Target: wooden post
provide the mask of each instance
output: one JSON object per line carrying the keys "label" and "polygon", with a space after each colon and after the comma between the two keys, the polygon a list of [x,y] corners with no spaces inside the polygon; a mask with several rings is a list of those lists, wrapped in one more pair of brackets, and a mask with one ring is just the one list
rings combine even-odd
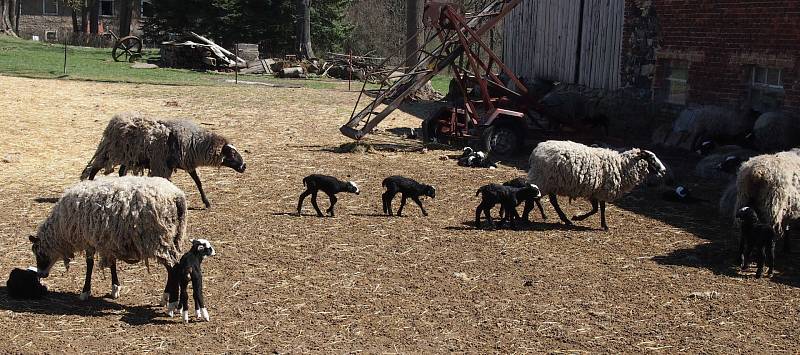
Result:
{"label": "wooden post", "polygon": [[351,91],[352,71],[353,71],[352,60],[352,48],[350,48],[348,54],[349,52],[348,63],[348,91]]}
{"label": "wooden post", "polygon": [[67,37],[65,33],[64,44],[64,57],[63,70],[63,74],[66,75],[67,73]]}
{"label": "wooden post", "polygon": [[[238,61],[235,66],[235,84],[239,85],[238,84],[238,78],[239,66]],[[234,46],[235,46],[234,49],[235,57],[238,58],[238,43],[235,43]]]}

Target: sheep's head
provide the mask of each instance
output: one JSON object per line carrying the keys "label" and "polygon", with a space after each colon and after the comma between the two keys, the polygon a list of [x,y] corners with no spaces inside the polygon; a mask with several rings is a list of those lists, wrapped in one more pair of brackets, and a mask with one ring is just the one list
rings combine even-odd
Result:
{"label": "sheep's head", "polygon": [[347,184],[347,192],[357,194],[357,195],[360,194],[360,190],[356,183],[352,182],[353,181],[348,181]]}
{"label": "sheep's head", "polygon": [[423,190],[424,195],[433,198],[435,198],[436,191],[434,187],[429,185],[425,185],[424,192]]}
{"label": "sheep's head", "polygon": [[740,220],[741,222],[746,223],[755,224],[759,222],[759,219],[755,209],[748,206],[745,206],[738,210],[736,214],[736,218]]}
{"label": "sheep's head", "polygon": [[242,157],[238,151],[233,145],[229,144],[225,144],[222,148],[223,161],[221,165],[231,168],[240,173],[244,173],[246,166]]}
{"label": "sheep's head", "polygon": [[642,150],[639,154],[640,157],[647,162],[648,166],[648,172],[657,174],[660,177],[666,175],[666,168],[657,156],[653,152],[646,150]]}
{"label": "sheep's head", "polygon": [[541,191],[536,184],[529,184],[524,188],[530,191],[531,195],[534,198],[538,199],[542,197]]}
{"label": "sheep's head", "polygon": [[216,255],[215,251],[213,247],[209,241],[204,239],[195,239],[191,241],[192,245],[190,252],[194,253],[201,256],[203,258]]}
{"label": "sheep's head", "polygon": [[716,169],[729,174],[735,174],[743,162],[743,159],[734,155],[732,155],[727,157],[720,163],[716,165]]}
{"label": "sheep's head", "polygon": [[705,156],[709,154],[716,148],[716,144],[712,141],[708,140],[709,141],[704,141],[698,145],[695,151],[701,156]]}
{"label": "sheep's head", "polygon": [[53,257],[42,248],[41,241],[37,236],[32,235],[28,237],[32,244],[32,247],[31,247],[36,259],[36,263],[37,273],[40,278],[45,278],[49,276],[49,272],[54,264],[56,263],[57,259]]}

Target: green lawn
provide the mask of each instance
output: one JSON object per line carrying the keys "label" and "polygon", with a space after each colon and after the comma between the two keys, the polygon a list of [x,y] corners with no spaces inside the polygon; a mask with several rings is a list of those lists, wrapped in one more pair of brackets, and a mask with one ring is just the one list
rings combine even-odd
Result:
{"label": "green lawn", "polygon": [[[61,78],[65,79],[174,85],[227,85],[226,80],[233,79],[233,74],[219,74],[179,69],[160,68],[156,69],[132,69],[130,63],[114,61],[111,57],[111,49],[103,49],[80,47],[67,47],[67,75],[63,72],[64,54],[63,46],[18,39],[0,35],[0,74],[5,75],[39,78]],[[319,88],[333,88],[336,83],[319,80],[284,80],[258,75],[240,75],[239,80],[254,81]],[[151,51],[145,54],[144,59],[157,54]]]}

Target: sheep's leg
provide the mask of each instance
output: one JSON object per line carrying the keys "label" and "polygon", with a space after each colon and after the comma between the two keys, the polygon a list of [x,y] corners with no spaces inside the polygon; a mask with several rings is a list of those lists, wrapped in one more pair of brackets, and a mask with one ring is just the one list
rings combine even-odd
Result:
{"label": "sheep's leg", "polygon": [[95,250],[85,250],[86,258],[86,267],[85,282],[83,287],[82,292],[79,297],[82,302],[86,300],[90,297],[91,291],[91,279],[93,271],[94,262],[94,258]]}
{"label": "sheep's leg", "polygon": [[397,216],[402,216],[402,211],[406,204],[407,200],[407,196],[403,193],[401,198],[401,202],[399,208],[397,212]]}
{"label": "sheep's leg", "polygon": [[792,234],[792,227],[788,228],[790,229],[784,231],[782,234],[783,234],[784,244],[783,249],[785,253],[791,253],[790,235]]}
{"label": "sheep's leg", "polygon": [[601,201],[599,202],[600,206],[601,222],[601,227],[606,231],[610,230],[609,229],[606,222],[605,209],[606,211],[606,203],[605,201]]}
{"label": "sheep's leg", "polygon": [[591,199],[590,201],[592,205],[592,209],[588,212],[582,215],[577,215],[573,216],[572,220],[575,221],[582,221],[591,216],[597,213],[598,211],[599,204],[597,199]]}
{"label": "sheep's leg", "polygon": [[415,197],[411,197],[411,198],[420,208],[424,216],[428,216],[428,213],[423,206],[419,198],[420,197],[413,196]]}
{"label": "sheep's leg", "polygon": [[393,212],[391,208],[391,203],[393,199],[395,194],[389,190],[386,191],[386,192],[382,194],[383,208],[383,212],[389,216],[393,216]]}
{"label": "sheep's leg", "polygon": [[126,176],[127,172],[127,166],[123,165],[120,165],[120,167],[118,173],[120,177]]}
{"label": "sheep's leg", "polygon": [[756,278],[761,278],[763,275],[764,265],[767,255],[767,246],[765,245],[761,245],[758,250],[758,258],[757,263]]}
{"label": "sheep's leg", "polygon": [[116,265],[116,258],[110,261],[110,265],[111,280],[112,286],[110,296],[113,300],[119,298],[121,290],[121,286],[118,277]]}
{"label": "sheep's leg", "polygon": [[516,209],[513,205],[514,204],[507,204],[506,209],[506,216],[504,217],[509,223],[512,229],[516,230],[516,221],[521,218],[520,217]]}
{"label": "sheep's leg", "polygon": [[494,226],[494,223],[492,219],[490,210],[493,205],[485,205],[483,209],[484,214],[488,222],[488,226],[491,228],[495,227]]}
{"label": "sheep's leg", "polygon": [[768,268],[767,272],[767,276],[770,277],[773,275],[773,271],[775,255],[775,240],[773,239],[768,243],[767,258],[767,266]]}
{"label": "sheep's leg", "polygon": [[195,311],[197,319],[202,319],[209,322],[210,318],[207,309],[204,304],[203,290],[202,277],[202,273],[198,271],[193,272],[191,277],[193,292],[193,297],[195,305]]}
{"label": "sheep's leg", "polygon": [[323,215],[318,205],[317,200],[318,190],[317,192],[316,190],[311,193],[311,199],[312,205],[316,212],[318,217],[322,217]]}
{"label": "sheep's leg", "polygon": [[552,206],[553,206],[562,222],[567,225],[572,225],[572,223],[567,217],[561,209],[558,203],[556,194],[551,193],[550,195],[549,193],[549,199]]}
{"label": "sheep's leg", "polygon": [[311,190],[307,189],[300,195],[297,208],[297,214],[300,215],[301,215],[301,211],[304,200],[307,196],[311,194]]}
{"label": "sheep's leg", "polygon": [[477,206],[475,214],[475,227],[476,229],[480,229],[480,215],[482,210],[483,204],[484,203],[482,203]]}
{"label": "sheep's leg", "polygon": [[525,220],[529,222],[530,220],[530,213],[533,209],[535,202],[535,200],[527,199],[525,202],[522,216]]}
{"label": "sheep's leg", "polygon": [[334,195],[336,194],[328,194],[330,202],[330,206],[327,210],[326,212],[332,217],[336,216],[335,215],[334,209],[336,202],[337,204],[338,198]]}
{"label": "sheep's leg", "polygon": [[540,213],[543,220],[547,220],[547,216],[546,216],[541,202],[540,199],[536,199],[535,202],[538,208]]}
{"label": "sheep's leg", "polygon": [[743,254],[743,261],[741,267],[742,270],[746,270],[749,266],[753,247],[751,243],[747,243]]}
{"label": "sheep's leg", "polygon": [[201,198],[206,208],[210,208],[211,204],[207,198],[202,187],[202,184],[198,175],[195,169],[193,169],[188,171],[189,174],[194,181],[198,189],[201,196]]}
{"label": "sheep's leg", "polygon": [[161,302],[161,306],[166,306],[170,317],[173,316],[173,312],[178,306],[179,290],[180,286],[179,281],[180,277],[175,269],[177,265],[174,267],[164,264],[167,271],[167,281]]}
{"label": "sheep's leg", "polygon": [[179,307],[181,311],[181,315],[184,322],[188,322],[188,287],[189,281],[186,277],[182,277],[180,284],[180,296]]}
{"label": "sheep's leg", "polygon": [[738,255],[739,266],[743,271],[747,267],[745,254],[746,248],[746,239],[744,233],[741,233],[740,238],[739,248]]}

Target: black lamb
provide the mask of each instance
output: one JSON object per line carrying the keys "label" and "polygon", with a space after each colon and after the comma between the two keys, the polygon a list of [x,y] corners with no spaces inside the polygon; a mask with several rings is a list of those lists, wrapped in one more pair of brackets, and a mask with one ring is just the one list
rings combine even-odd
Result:
{"label": "black lamb", "polygon": [[402,216],[402,211],[406,203],[408,197],[419,206],[424,216],[428,216],[427,212],[420,201],[419,197],[424,195],[435,199],[435,187],[420,183],[412,179],[401,176],[390,176],[383,180],[382,185],[386,188],[386,192],[382,193],[383,211],[387,215],[392,216],[392,211],[391,202],[397,193],[401,193],[401,203],[396,216]]}
{"label": "black lamb", "polygon": [[12,270],[6,283],[8,296],[14,299],[38,299],[44,297],[48,292],[46,287],[40,283],[37,271],[34,267],[26,270],[16,268]]}
{"label": "black lamb", "polygon": [[[523,214],[523,219],[530,222],[530,212],[533,210],[534,206],[537,206],[543,220],[547,219],[542,205],[540,201],[541,196],[535,196],[532,194],[528,194],[527,198],[523,200],[519,200],[518,203],[522,203],[524,200],[525,204]],[[524,188],[530,186],[525,177],[520,177],[515,179],[508,181],[502,184],[505,186],[520,188]],[[501,205],[500,216],[502,219],[505,215],[505,209]]]}
{"label": "black lamb", "polygon": [[345,182],[331,176],[317,174],[313,174],[303,178],[303,183],[306,189],[300,196],[297,208],[298,215],[300,215],[304,199],[310,194],[312,197],[312,205],[317,212],[317,216],[322,217],[323,215],[317,204],[317,194],[320,190],[327,194],[330,200],[330,206],[326,211],[332,218],[334,215],[334,207],[338,199],[335,195],[340,192],[347,192],[359,195],[360,191],[357,185],[353,182],[349,181]]}
{"label": "black lamb", "polygon": [[506,213],[500,221],[505,220],[509,222],[512,228],[516,228],[516,220],[520,218],[515,208],[521,201],[526,199],[530,196],[541,197],[541,193],[536,185],[530,184],[523,188],[512,187],[495,184],[490,184],[482,187],[477,190],[476,195],[477,196],[482,194],[482,200],[476,209],[475,221],[476,228],[480,228],[480,214],[483,212],[490,226],[493,226],[490,210],[499,203]]}
{"label": "black lamb", "polygon": [[742,270],[746,269],[750,262],[751,255],[754,249],[758,252],[756,260],[757,266],[756,277],[759,278],[763,275],[763,270],[765,259],[768,267],[767,275],[771,276],[773,272],[776,236],[772,227],[764,223],[761,223],[755,210],[750,207],[742,207],[736,214],[736,218],[740,220],[741,226],[740,247],[739,252],[740,266]]}
{"label": "black lamb", "polygon": [[205,258],[216,254],[210,242],[204,239],[196,239],[192,241],[192,248],[182,256],[179,262],[172,268],[168,278],[167,287],[169,291],[169,303],[168,307],[169,315],[173,317],[175,309],[180,311],[184,322],[188,322],[188,285],[191,280],[192,286],[196,317],[209,322],[210,318],[204,303],[201,263]]}

